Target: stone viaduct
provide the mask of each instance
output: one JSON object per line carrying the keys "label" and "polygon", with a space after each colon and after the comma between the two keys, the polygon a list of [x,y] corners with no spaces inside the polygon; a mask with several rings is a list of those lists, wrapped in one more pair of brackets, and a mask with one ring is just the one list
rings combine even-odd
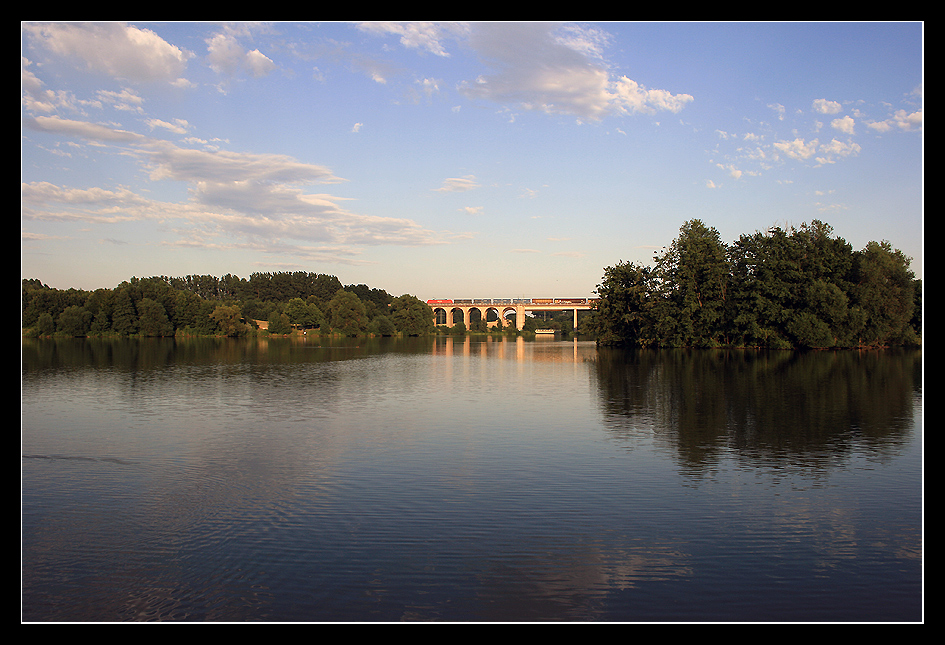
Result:
{"label": "stone viaduct", "polygon": [[530,299],[434,299],[426,302],[434,311],[434,324],[450,326],[456,322],[460,313],[468,330],[473,320],[479,318],[486,320],[488,327],[494,326],[500,317],[503,321],[508,314],[514,312],[517,329],[522,331],[527,311],[573,311],[574,329],[578,328],[578,310],[593,310],[595,300],[590,298],[534,298]]}

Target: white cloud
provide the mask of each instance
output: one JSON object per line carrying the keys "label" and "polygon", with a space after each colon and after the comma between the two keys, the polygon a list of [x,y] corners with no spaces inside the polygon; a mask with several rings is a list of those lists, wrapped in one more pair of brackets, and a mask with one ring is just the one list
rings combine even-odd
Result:
{"label": "white cloud", "polygon": [[126,111],[141,112],[145,100],[136,92],[129,89],[124,89],[120,92],[100,90],[96,92],[101,102],[111,105],[116,109]]}
{"label": "white cloud", "polygon": [[824,99],[818,99],[813,102],[812,107],[814,111],[823,114],[838,114],[842,108],[841,104],[837,102]]}
{"label": "white cloud", "polygon": [[[690,94],[672,94],[667,90],[646,88],[626,76],[611,77],[603,54],[612,37],[597,26],[532,22],[456,23],[406,23],[374,22],[358,24],[358,28],[366,33],[399,36],[402,46],[445,57],[450,56],[446,46],[450,40],[460,40],[478,54],[480,58],[493,71],[464,81],[458,85],[459,91],[470,99],[491,101],[527,110],[573,115],[583,119],[598,121],[610,115],[651,114],[662,111],[677,112],[694,99]],[[388,74],[377,71],[377,63],[372,63],[372,76],[380,82],[386,81]],[[425,81],[424,90],[429,93],[440,88]]]}
{"label": "white cloud", "polygon": [[78,59],[83,62],[88,70],[136,82],[149,82],[153,81],[176,82],[183,73],[192,54],[166,42],[152,31],[121,23],[23,23],[22,28],[34,41],[43,45],[45,49],[59,56]]}
{"label": "white cloud", "polygon": [[477,23],[464,32],[468,44],[493,71],[460,83],[458,90],[469,98],[489,101],[552,114],[567,114],[594,121],[598,121],[612,114],[651,114],[661,111],[677,112],[694,98],[686,94],[673,94],[667,90],[646,88],[626,76],[612,78],[602,55],[609,38],[601,29],[571,24],[561,25],[533,22],[503,23]]}
{"label": "white cloud", "polygon": [[434,94],[439,92],[439,81],[432,78],[425,78],[423,79],[418,79],[416,82],[421,88],[422,93],[427,96],[431,96]]}
{"label": "white cloud", "polygon": [[475,189],[479,187],[479,186],[474,175],[469,175],[459,178],[448,178],[443,181],[443,185],[439,188],[432,190],[439,192],[461,192]]}
{"label": "white cloud", "polygon": [[792,159],[804,160],[811,158],[816,152],[819,142],[816,138],[808,143],[799,137],[792,141],[776,141],[773,146]]}
{"label": "white cloud", "polygon": [[466,32],[468,27],[462,23],[405,22],[369,22],[356,25],[361,31],[382,35],[391,34],[400,36],[400,43],[404,46],[411,49],[417,49],[443,57],[449,57],[444,41],[455,36]]}
{"label": "white cloud", "polygon": [[854,135],[854,119],[849,116],[845,116],[831,121],[831,126],[836,129],[846,134]]}
{"label": "white cloud", "polygon": [[774,147],[791,159],[805,161],[813,158],[819,164],[835,163],[836,158],[858,154],[861,150],[861,146],[853,142],[843,142],[835,138],[827,143],[821,144],[818,139],[807,141],[797,137],[794,141],[778,141],[774,143]]}
{"label": "white cloud", "polygon": [[247,52],[239,42],[236,37],[230,34],[220,33],[207,40],[208,50],[208,60],[211,68],[218,73],[232,77],[244,71],[255,77],[265,76],[275,69],[273,61],[261,53],[258,49]]}
{"label": "white cloud", "polygon": [[190,182],[203,181],[225,183],[251,182],[306,183],[338,183],[346,180],[336,177],[328,168],[319,165],[300,162],[286,155],[194,150],[180,147],[163,141],[152,141],[142,148],[146,153],[152,168],[150,176],[152,180],[171,179]]}
{"label": "white cloud", "polygon": [[611,36],[598,27],[572,24],[561,25],[554,33],[553,37],[556,42],[585,56],[602,60],[606,46],[610,44]]}
{"label": "white cloud", "polygon": [[868,127],[879,132],[886,132],[894,129],[898,129],[902,131],[912,131],[921,129],[923,122],[923,110],[911,112],[901,109],[895,112],[892,116],[882,121],[867,123]]}
{"label": "white cloud", "polygon": [[665,90],[649,90],[624,76],[613,85],[615,98],[614,103],[618,111],[625,113],[643,113],[650,114],[660,111],[666,111],[677,113],[688,103],[695,99],[689,94],[673,94]]}
{"label": "white cloud", "polygon": [[146,122],[148,126],[152,129],[159,127],[168,130],[177,134],[186,134],[189,127],[188,121],[181,119],[175,119],[173,123],[172,123],[157,119],[148,119]]}
{"label": "white cloud", "polygon": [[21,72],[22,104],[25,110],[30,113],[51,113],[61,110],[80,113],[87,107],[101,107],[100,101],[86,101],[78,100],[71,92],[63,91],[55,91],[44,89],[44,83],[34,74],[25,68],[33,64],[24,58]]}
{"label": "white cloud", "polygon": [[247,53],[244,60],[244,66],[249,71],[252,76],[257,77],[265,76],[275,69],[275,65],[273,61],[263,54],[257,48]]}
{"label": "white cloud", "polygon": [[78,120],[65,119],[58,117],[38,116],[34,118],[27,117],[23,120],[25,127],[32,130],[68,136],[75,136],[97,142],[143,142],[146,138],[136,133],[107,126]]}
{"label": "white cloud", "polygon": [[822,164],[835,163],[835,157],[845,157],[857,154],[861,151],[861,145],[851,142],[842,142],[834,138],[830,143],[822,145],[819,150],[821,154],[816,157],[816,161]]}

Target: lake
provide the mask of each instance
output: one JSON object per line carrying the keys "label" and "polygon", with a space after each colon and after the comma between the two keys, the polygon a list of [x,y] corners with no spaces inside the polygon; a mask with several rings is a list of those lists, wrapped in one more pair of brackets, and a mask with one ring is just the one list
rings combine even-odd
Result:
{"label": "lake", "polygon": [[21,371],[21,617],[23,621],[415,622],[911,622],[923,620],[922,357],[917,350],[789,352],[734,350],[599,350],[592,341],[463,337],[336,339],[314,337],[295,339],[22,340]]}

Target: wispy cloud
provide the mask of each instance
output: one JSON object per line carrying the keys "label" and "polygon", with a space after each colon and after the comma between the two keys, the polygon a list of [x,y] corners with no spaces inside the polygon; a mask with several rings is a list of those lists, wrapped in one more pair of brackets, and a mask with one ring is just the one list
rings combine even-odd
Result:
{"label": "wispy cloud", "polygon": [[286,155],[244,153],[222,150],[198,150],[104,125],[55,117],[38,117],[24,120],[28,128],[69,137],[77,137],[102,145],[129,145],[148,170],[151,182],[178,181],[189,185],[191,197],[187,202],[175,204],[150,199],[127,189],[110,190],[101,188],[77,189],[36,182],[22,185],[23,217],[27,219],[46,219],[112,223],[161,219],[183,220],[206,231],[213,229],[215,238],[235,238],[275,247],[285,240],[339,243],[354,245],[416,245],[442,242],[443,237],[407,219],[360,214],[343,207],[344,199],[324,193],[309,193],[300,186],[314,183],[331,184],[345,181],[326,167],[299,161]]}
{"label": "wispy cloud", "polygon": [[440,187],[432,190],[438,192],[462,192],[472,190],[481,186],[477,183],[474,175],[465,175],[467,176],[456,178],[449,178],[445,179]]}

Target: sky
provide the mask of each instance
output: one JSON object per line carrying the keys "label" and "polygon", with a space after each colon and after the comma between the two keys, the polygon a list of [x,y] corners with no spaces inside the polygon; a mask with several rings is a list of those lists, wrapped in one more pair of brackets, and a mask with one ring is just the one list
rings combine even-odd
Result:
{"label": "sky", "polygon": [[911,269],[922,278],[923,229],[923,24],[919,22],[658,23],[506,22],[21,23],[21,278],[37,278],[55,289],[113,288],[132,277],[304,272],[334,275],[341,281],[424,298],[592,297],[607,267],[625,261],[651,264],[654,251],[671,244],[686,221],[699,218],[728,244],[754,232],[820,220],[859,251],[870,241],[886,241],[912,259]]}

